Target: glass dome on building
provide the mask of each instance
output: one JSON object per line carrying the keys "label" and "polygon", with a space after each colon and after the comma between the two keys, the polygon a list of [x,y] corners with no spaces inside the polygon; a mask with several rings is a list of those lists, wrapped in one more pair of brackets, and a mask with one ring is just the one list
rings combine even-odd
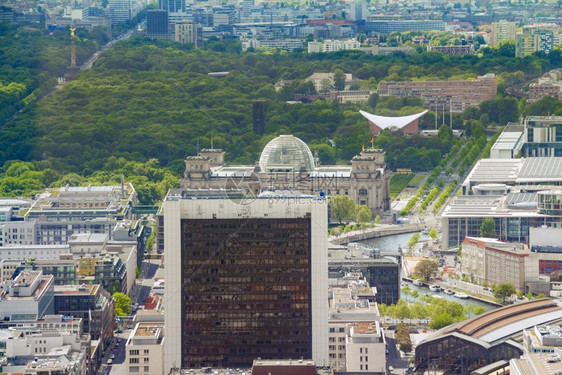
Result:
{"label": "glass dome on building", "polygon": [[291,170],[303,170],[312,171],[315,167],[313,155],[307,145],[300,139],[291,135],[281,135],[268,143],[263,150],[260,157],[259,164],[261,170],[266,172],[280,170],[284,171]]}

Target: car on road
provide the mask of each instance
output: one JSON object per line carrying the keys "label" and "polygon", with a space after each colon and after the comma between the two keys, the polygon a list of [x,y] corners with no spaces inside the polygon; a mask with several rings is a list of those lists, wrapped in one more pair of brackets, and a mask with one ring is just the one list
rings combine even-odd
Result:
{"label": "car on road", "polygon": [[110,358],[107,362],[108,365],[111,365],[113,362],[112,358],[111,360]]}
{"label": "car on road", "polygon": [[115,359],[115,355],[113,354],[111,354],[110,357],[110,359]]}
{"label": "car on road", "polygon": [[391,325],[386,329],[391,330],[395,330],[396,329],[396,325]]}

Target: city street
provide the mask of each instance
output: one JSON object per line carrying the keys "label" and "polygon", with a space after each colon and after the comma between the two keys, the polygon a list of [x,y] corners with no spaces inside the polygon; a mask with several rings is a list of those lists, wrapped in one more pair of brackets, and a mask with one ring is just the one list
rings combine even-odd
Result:
{"label": "city street", "polygon": [[116,335],[116,340],[122,340],[118,345],[117,343],[113,346],[112,353],[115,357],[113,360],[113,364],[109,367],[110,369],[109,374],[126,374],[125,354],[126,356],[125,349],[125,345],[128,338],[132,330],[128,329],[123,331],[123,333]]}
{"label": "city street", "polygon": [[385,329],[385,333],[387,344],[388,355],[387,356],[387,370],[391,365],[393,368],[392,374],[397,374],[401,375],[406,373],[409,364],[408,360],[400,357],[400,353],[396,345],[394,335],[394,330]]}

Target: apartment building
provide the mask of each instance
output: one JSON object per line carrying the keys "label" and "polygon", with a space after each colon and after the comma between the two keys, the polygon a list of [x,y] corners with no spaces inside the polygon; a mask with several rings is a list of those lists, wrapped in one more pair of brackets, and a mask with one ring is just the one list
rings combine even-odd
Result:
{"label": "apartment building", "polygon": [[164,375],[164,324],[160,323],[137,323],[126,343],[125,348],[126,357],[125,362],[126,375]]}
{"label": "apartment building", "polygon": [[486,100],[493,99],[497,93],[497,80],[494,74],[487,74],[479,77],[475,80],[430,81],[391,81],[381,82],[378,93],[382,96],[415,97],[419,97],[423,100],[425,108],[432,109],[441,112],[448,112],[459,113],[468,107],[474,107]]}
{"label": "apartment building", "polygon": [[384,374],[386,370],[386,343],[384,335],[378,321],[379,313],[375,302],[376,288],[371,288],[361,273],[349,273],[342,279],[330,279],[329,298],[330,311],[328,323],[329,331],[328,339],[329,359],[332,369],[336,372],[358,373],[363,372]]}
{"label": "apartment building", "polygon": [[509,22],[504,20],[500,20],[502,21],[492,23],[491,47],[497,47],[501,42],[506,41],[511,41],[515,40],[516,36],[516,22]]}

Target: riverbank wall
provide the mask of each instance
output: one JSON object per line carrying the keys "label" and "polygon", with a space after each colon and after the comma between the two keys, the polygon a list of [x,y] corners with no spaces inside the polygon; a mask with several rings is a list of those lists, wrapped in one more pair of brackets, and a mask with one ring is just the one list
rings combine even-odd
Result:
{"label": "riverbank wall", "polygon": [[367,228],[329,237],[328,241],[334,244],[343,245],[353,242],[362,241],[385,236],[407,233],[410,233],[422,231],[426,227],[422,224],[400,224],[396,225],[384,224],[378,224],[373,228]]}

